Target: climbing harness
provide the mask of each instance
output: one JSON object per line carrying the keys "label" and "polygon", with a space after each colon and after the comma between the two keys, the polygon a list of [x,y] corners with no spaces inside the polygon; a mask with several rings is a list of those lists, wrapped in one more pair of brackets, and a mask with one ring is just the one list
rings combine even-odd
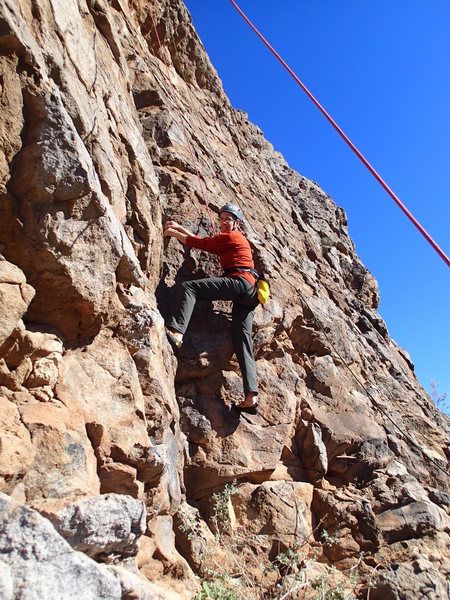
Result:
{"label": "climbing harness", "polygon": [[187,132],[183,117],[183,115],[179,101],[173,84],[170,76],[170,72],[168,64],[164,56],[162,44],[157,30],[156,23],[154,19],[153,12],[149,9],[150,14],[156,38],[157,38],[161,56],[167,71],[167,77],[169,81],[172,92],[172,95],[178,112],[184,135],[189,150],[201,191],[202,196],[207,210],[211,225],[214,234],[216,234],[216,229],[212,217],[211,211],[207,200],[206,195],[195,157],[194,151]]}
{"label": "climbing harness", "polygon": [[250,272],[254,276],[256,280],[254,288],[257,293],[258,300],[260,304],[264,305],[268,300],[270,296],[270,285],[267,276],[264,274],[259,274],[255,269],[248,267],[241,267],[237,266],[229,269],[224,270],[223,276],[229,276],[236,273],[243,272]]}
{"label": "climbing harness", "polygon": [[271,45],[264,37],[239,7],[234,0],[230,0],[233,5],[247,23],[293,78],[344,140],[375,178],[424,237],[450,268],[450,259],[401,201],[367,160],[346,135],[329,114],[322,106],[275,49]]}

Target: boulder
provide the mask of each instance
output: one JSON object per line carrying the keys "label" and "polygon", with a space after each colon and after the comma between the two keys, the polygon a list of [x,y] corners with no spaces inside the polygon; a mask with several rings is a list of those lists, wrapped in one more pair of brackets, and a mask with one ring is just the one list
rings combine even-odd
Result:
{"label": "boulder", "polygon": [[249,536],[266,536],[269,540],[269,544],[274,547],[279,543],[285,548],[303,544],[311,536],[313,528],[311,513],[311,507],[313,495],[313,487],[310,483],[278,481],[266,481],[260,485],[242,484],[231,498],[236,520],[234,527]]}
{"label": "boulder", "polygon": [[48,518],[58,532],[74,549],[82,552],[93,558],[105,558],[111,555],[134,556],[138,553],[140,536],[146,532],[146,510],[142,502],[128,496],[113,494],[106,494],[76,501],[59,508],[48,503],[40,506],[36,505],[41,514]]}
{"label": "boulder", "polygon": [[439,573],[429,561],[417,560],[411,564],[405,563],[393,563],[384,571],[373,578],[370,593],[371,600],[409,600],[413,598],[423,598],[429,600],[442,600],[448,596],[446,586]]}
{"label": "boulder", "polygon": [[51,523],[37,512],[14,501],[0,493],[0,553],[2,557],[0,564],[0,588],[3,592],[5,600],[21,599],[26,600],[45,598],[52,599],[73,597],[82,595],[83,600],[122,600],[121,586],[114,576],[105,568],[82,553],[74,551],[71,547],[56,531]]}
{"label": "boulder", "polygon": [[426,501],[416,501],[409,504],[385,511],[377,516],[377,523],[387,541],[391,543],[395,541],[419,537],[439,531],[450,531],[450,521],[446,513],[434,504]]}

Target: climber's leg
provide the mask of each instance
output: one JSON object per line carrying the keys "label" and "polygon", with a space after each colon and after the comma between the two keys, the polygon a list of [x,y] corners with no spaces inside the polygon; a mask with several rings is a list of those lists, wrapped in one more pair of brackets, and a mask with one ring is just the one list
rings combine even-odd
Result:
{"label": "climber's leg", "polygon": [[252,331],[254,311],[254,307],[244,306],[234,301],[232,315],[232,338],[234,348],[242,374],[245,399],[243,404],[251,406],[255,404],[254,398],[258,393],[258,389],[256,379],[256,366],[253,352]]}
{"label": "climber's leg", "polygon": [[168,329],[174,332],[185,333],[191,318],[193,310],[198,299],[207,300],[234,300],[246,293],[246,285],[245,280],[241,278],[221,277],[212,277],[203,279],[188,281],[181,284],[172,317],[167,324]]}

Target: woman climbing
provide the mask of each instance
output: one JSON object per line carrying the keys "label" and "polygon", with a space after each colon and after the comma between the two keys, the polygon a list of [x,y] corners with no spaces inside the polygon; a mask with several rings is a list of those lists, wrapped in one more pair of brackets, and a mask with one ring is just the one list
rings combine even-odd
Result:
{"label": "woman climbing", "polygon": [[233,345],[243,377],[245,399],[235,408],[248,412],[256,412],[257,404],[256,398],[258,391],[256,380],[256,367],[253,353],[252,332],[254,310],[258,303],[255,285],[257,277],[249,243],[240,230],[239,226],[243,217],[241,209],[236,205],[227,203],[221,208],[219,214],[219,222],[220,234],[209,237],[201,238],[174,221],[168,221],[163,236],[174,237],[187,246],[218,255],[221,265],[224,270],[223,276],[193,280],[182,283],[175,310],[166,327],[167,338],[175,350],[180,348],[197,299],[208,300],[233,300],[232,317],[232,337]]}

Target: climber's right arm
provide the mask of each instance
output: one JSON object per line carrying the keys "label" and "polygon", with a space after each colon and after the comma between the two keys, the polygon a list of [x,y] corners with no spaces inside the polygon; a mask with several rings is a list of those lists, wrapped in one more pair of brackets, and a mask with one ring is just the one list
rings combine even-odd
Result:
{"label": "climber's right arm", "polygon": [[165,229],[169,228],[184,234],[187,236],[194,236],[194,235],[190,230],[176,222],[177,221],[168,221],[166,225]]}
{"label": "climber's right arm", "polygon": [[180,231],[174,227],[166,226],[164,230],[164,236],[167,237],[173,237],[177,239],[184,244],[185,244],[187,239],[189,235]]}

